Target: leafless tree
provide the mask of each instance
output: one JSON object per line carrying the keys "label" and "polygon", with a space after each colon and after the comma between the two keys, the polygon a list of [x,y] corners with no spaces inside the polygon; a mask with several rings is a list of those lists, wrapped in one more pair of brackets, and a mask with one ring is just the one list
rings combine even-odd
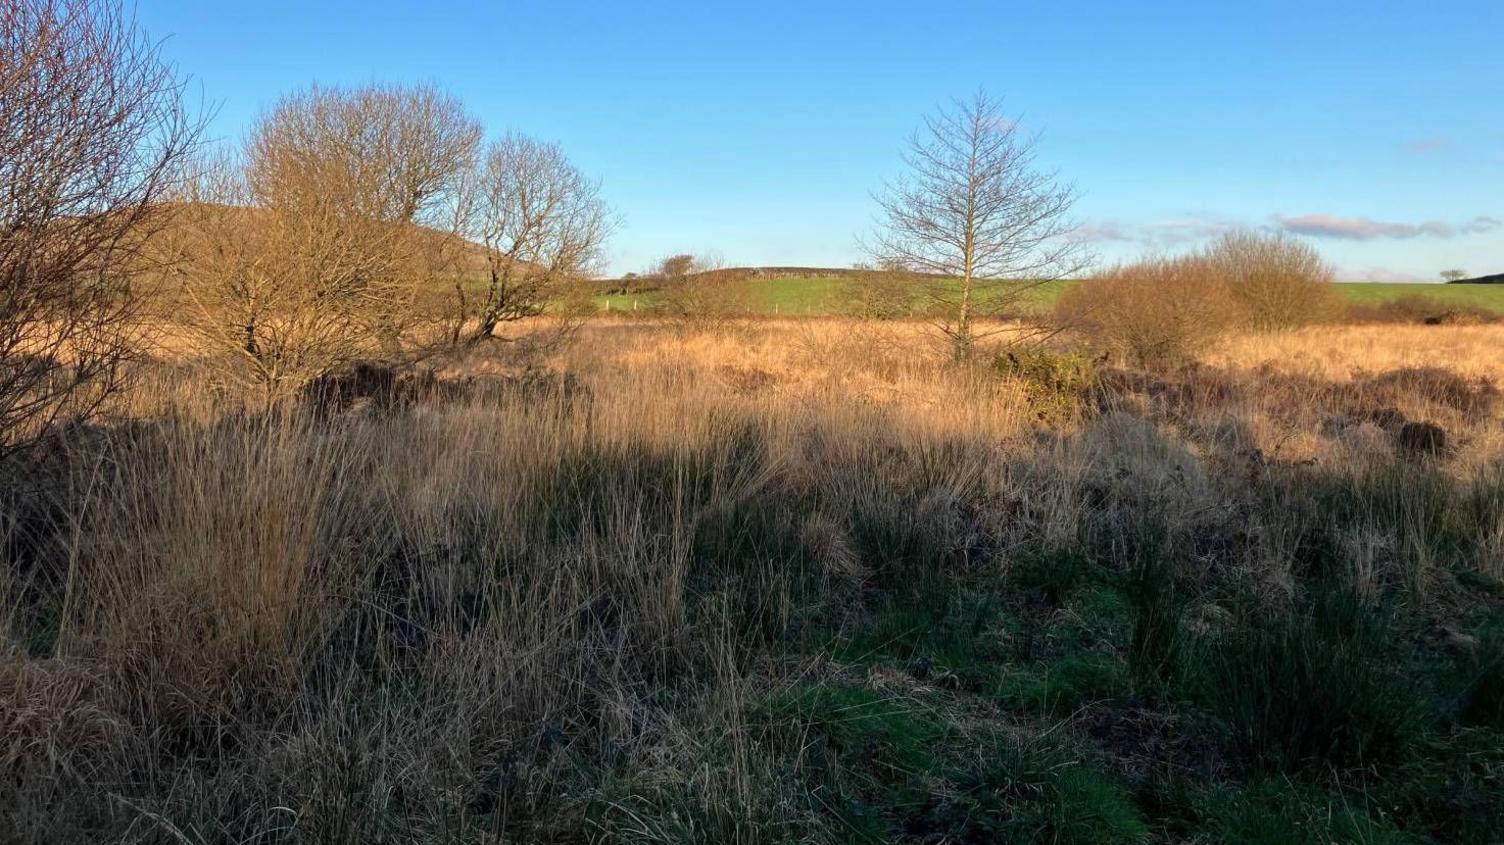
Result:
{"label": "leafless tree", "polygon": [[455,305],[449,336],[455,345],[473,345],[496,337],[499,325],[543,314],[547,305],[587,279],[598,265],[603,247],[614,228],[614,220],[599,193],[599,185],[571,163],[556,144],[544,143],[519,134],[509,134],[491,144],[462,194],[459,230],[465,238],[483,248],[484,282],[474,291],[468,277],[458,275],[453,282]]}
{"label": "leafless tree", "polygon": [[691,274],[705,269],[695,255],[687,253],[682,253],[662,258],[658,264],[658,275],[668,282],[676,282]]}
{"label": "leafless tree", "polygon": [[447,221],[459,180],[478,150],[482,133],[481,125],[466,114],[460,100],[433,86],[370,85],[356,88],[316,87],[284,97],[251,133],[247,160],[249,185],[262,203],[316,201],[310,188],[337,191],[341,198],[360,202],[349,210],[365,219],[423,224],[441,228]]}
{"label": "leafless tree", "polygon": [[285,97],[253,127],[241,152],[207,163],[179,211],[182,258],[178,266],[191,329],[207,348],[219,352],[230,376],[262,391],[269,402],[286,396],[308,381],[364,357],[401,357],[425,322],[414,304],[420,292],[462,271],[468,247],[453,231],[463,203],[461,177],[473,163],[482,130],[456,99],[433,88],[374,86],[354,89],[315,88]]}
{"label": "leafless tree", "polygon": [[121,364],[132,349],[139,288],[146,271],[143,248],[161,223],[161,196],[174,186],[197,143],[201,124],[185,113],[181,80],[118,3],[103,0],[6,0],[0,3],[0,453],[31,441],[62,418],[88,415],[119,383]]}
{"label": "leafless tree", "polygon": [[979,312],[998,311],[1016,304],[1034,287],[1078,273],[1087,263],[1080,243],[1068,237],[1073,229],[1067,217],[1076,195],[1073,188],[1035,166],[1035,138],[1023,135],[997,101],[982,91],[926,119],[924,127],[911,138],[903,159],[909,171],[878,195],[883,224],[871,249],[878,260],[931,278],[931,294],[950,316],[944,326],[958,358],[970,357],[977,337],[973,321]]}
{"label": "leafless tree", "polygon": [[1444,283],[1455,283],[1467,278],[1467,271],[1460,269],[1450,269],[1441,272],[1440,276]]}

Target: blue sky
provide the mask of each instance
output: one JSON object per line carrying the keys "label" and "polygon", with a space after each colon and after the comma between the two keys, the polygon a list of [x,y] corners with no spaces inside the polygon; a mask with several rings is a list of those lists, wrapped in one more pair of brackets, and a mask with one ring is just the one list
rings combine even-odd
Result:
{"label": "blue sky", "polygon": [[1026,128],[1042,132],[1039,155],[1082,193],[1074,213],[1106,259],[1181,248],[1232,225],[1283,228],[1311,239],[1348,279],[1432,279],[1444,268],[1504,273],[1504,66],[1496,55],[1504,27],[1504,3],[1494,0],[1243,2],[884,2],[636,3],[140,0],[137,16],[206,98],[219,106],[213,134],[232,139],[280,94],[315,82],[432,81],[455,91],[494,134],[513,129],[560,143],[575,162],[603,182],[603,193],[624,221],[609,250],[612,270],[640,269],[656,256],[678,251],[716,251],[732,264],[845,265],[861,257],[856,239],[874,225],[872,191],[898,172],[901,144],[926,111],[982,86],[1001,97]]}

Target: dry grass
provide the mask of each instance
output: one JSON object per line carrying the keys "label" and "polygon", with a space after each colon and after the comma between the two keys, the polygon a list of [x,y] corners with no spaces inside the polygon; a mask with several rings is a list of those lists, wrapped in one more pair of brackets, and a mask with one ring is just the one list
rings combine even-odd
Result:
{"label": "dry grass", "polygon": [[[798,741],[787,754],[767,704],[815,685],[873,685],[910,713],[929,708],[934,685],[834,654],[829,644],[863,629],[886,597],[939,578],[986,584],[1043,555],[1100,555],[1107,572],[1120,570],[1130,531],[1152,530],[1189,583],[1242,583],[1274,607],[1293,600],[1320,555],[1334,556],[1337,577],[1368,596],[1397,594],[1447,605],[1456,573],[1500,578],[1504,513],[1497,472],[1504,445],[1491,387],[1504,327],[1328,328],[1229,339],[1179,375],[1106,373],[1073,418],[1040,418],[1030,386],[982,367],[959,371],[922,324],[761,320],[706,330],[652,322],[599,320],[547,359],[498,350],[447,365],[444,384],[393,406],[253,413],[204,388],[192,360],[160,360],[104,428],[78,435],[29,477],[49,493],[5,500],[7,651],[0,666],[0,759],[20,774],[0,784],[0,837],[16,841],[580,841],[845,841],[851,830],[803,790],[820,765]],[[1407,454],[1385,409],[1443,426],[1449,445],[1435,454]],[[944,733],[980,742],[1003,723],[970,711],[948,715]],[[1415,369],[1439,366],[1461,373],[1457,383]]]}
{"label": "dry grass", "polygon": [[1203,358],[1209,365],[1247,371],[1269,366],[1284,372],[1297,372],[1334,380],[1348,379],[1359,373],[1374,374],[1409,368],[1438,367],[1464,376],[1504,380],[1504,357],[1497,353],[1504,341],[1504,326],[1336,325],[1307,328],[1283,334],[1254,333],[1227,338]]}

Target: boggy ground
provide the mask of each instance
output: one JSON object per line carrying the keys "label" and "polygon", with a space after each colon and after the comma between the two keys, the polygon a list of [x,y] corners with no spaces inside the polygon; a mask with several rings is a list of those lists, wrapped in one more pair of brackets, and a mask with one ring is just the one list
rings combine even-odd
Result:
{"label": "boggy ground", "polygon": [[1504,430],[1500,416],[1504,326],[1330,327],[1229,339],[1195,365],[1167,373],[1132,372],[1084,355],[1020,352],[958,370],[922,327],[831,320],[695,326],[594,321],[571,347],[525,369],[505,349],[451,364],[431,380],[356,378],[326,386],[300,407],[268,414],[239,409],[187,361],[153,364],[108,427],[69,433],[40,462],[8,468],[3,514],[4,653],[0,660],[0,840],[24,842],[1495,842],[1504,826]]}

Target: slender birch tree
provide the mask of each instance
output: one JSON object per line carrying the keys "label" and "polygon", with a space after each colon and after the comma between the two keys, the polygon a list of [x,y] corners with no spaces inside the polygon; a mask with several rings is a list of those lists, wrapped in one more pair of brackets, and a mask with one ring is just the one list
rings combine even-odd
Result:
{"label": "slender birch tree", "polygon": [[1077,194],[1071,185],[1061,182],[1055,173],[1036,167],[1036,137],[1022,134],[1016,122],[1004,113],[1001,102],[980,90],[968,100],[958,100],[929,118],[910,139],[902,159],[908,171],[877,194],[882,223],[871,250],[882,265],[900,268],[929,283],[930,293],[947,316],[942,327],[951,340],[957,359],[970,358],[979,336],[974,323],[978,315],[1002,313],[1017,305],[1034,287],[1080,272],[1088,263],[1080,242],[1070,237],[1074,227],[1067,217]]}

